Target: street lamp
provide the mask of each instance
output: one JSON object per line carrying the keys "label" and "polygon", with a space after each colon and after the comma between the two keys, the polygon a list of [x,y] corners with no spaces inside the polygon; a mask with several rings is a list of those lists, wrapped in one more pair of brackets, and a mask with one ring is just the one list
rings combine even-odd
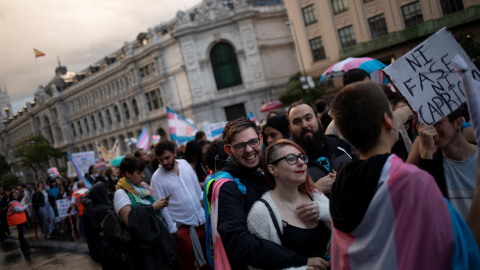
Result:
{"label": "street lamp", "polygon": [[287,21],[286,20],[285,24],[290,27],[293,34],[296,45],[295,47],[298,53],[298,55],[300,59],[301,69],[301,73],[304,80],[305,81],[300,80],[302,84],[302,89],[303,87],[303,85],[306,84],[307,86],[306,90],[312,103],[314,103],[313,102],[310,90],[310,86],[308,86],[307,78],[305,69],[303,59],[301,52],[300,47],[294,26],[293,22]]}

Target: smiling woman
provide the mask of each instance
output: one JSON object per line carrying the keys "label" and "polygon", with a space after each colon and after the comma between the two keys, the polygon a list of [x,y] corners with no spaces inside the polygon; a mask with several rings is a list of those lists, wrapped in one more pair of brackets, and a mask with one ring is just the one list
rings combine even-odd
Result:
{"label": "smiling woman", "polygon": [[253,205],[247,220],[249,230],[260,237],[278,243],[300,255],[308,257],[308,265],[326,269],[329,265],[328,261],[322,259],[325,255],[330,235],[329,203],[327,198],[317,190],[307,172],[307,165],[308,157],[303,149],[290,140],[281,139],[267,148],[265,152],[264,169],[267,183],[275,189],[264,194],[261,200]]}

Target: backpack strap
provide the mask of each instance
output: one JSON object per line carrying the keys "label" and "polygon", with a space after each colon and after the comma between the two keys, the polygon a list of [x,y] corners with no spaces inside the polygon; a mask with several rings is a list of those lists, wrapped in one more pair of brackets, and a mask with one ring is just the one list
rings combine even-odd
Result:
{"label": "backpack strap", "polygon": [[260,201],[264,203],[268,210],[272,220],[275,228],[277,232],[277,234],[279,238],[281,243],[283,242],[283,236],[280,230],[279,226],[277,222],[276,217],[271,207],[268,202],[263,199],[260,199]]}

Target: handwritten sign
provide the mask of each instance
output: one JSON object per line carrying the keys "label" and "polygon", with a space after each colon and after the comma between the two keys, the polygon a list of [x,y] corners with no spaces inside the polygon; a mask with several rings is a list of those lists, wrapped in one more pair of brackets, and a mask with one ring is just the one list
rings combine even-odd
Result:
{"label": "handwritten sign", "polygon": [[88,170],[91,165],[95,165],[95,159],[94,152],[92,151],[86,151],[88,152],[83,152],[73,153],[72,156],[73,161],[79,170],[80,171],[84,174],[88,172]]}
{"label": "handwritten sign", "polygon": [[401,95],[406,99],[410,106],[417,114],[419,121],[424,124],[431,125],[439,121],[461,106],[466,100],[460,79],[451,64],[453,58],[458,54],[467,62],[473,74],[474,78],[480,79],[480,73],[450,32],[444,27],[412,50],[383,70],[386,75]]}
{"label": "handwritten sign", "polygon": [[71,201],[67,199],[63,199],[59,200],[56,200],[56,202],[58,213],[58,217],[65,217],[74,214],[73,209],[70,214],[67,211]]}

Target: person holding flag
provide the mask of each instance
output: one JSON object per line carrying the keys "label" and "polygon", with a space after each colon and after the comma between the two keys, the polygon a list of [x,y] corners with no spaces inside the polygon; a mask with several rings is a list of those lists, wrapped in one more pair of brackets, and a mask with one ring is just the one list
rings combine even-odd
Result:
{"label": "person holding flag", "polygon": [[85,236],[84,225],[84,216],[83,218],[84,212],[84,207],[82,203],[80,202],[81,198],[85,196],[88,190],[88,189],[85,188],[85,182],[81,181],[80,180],[77,184],[78,190],[73,193],[72,192],[71,203],[67,211],[69,214],[75,205],[76,209],[77,208],[79,219],[79,231],[81,235]]}

